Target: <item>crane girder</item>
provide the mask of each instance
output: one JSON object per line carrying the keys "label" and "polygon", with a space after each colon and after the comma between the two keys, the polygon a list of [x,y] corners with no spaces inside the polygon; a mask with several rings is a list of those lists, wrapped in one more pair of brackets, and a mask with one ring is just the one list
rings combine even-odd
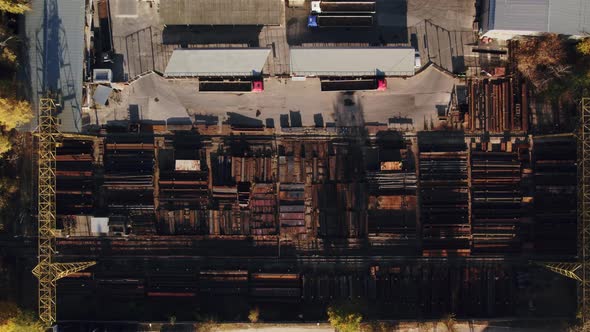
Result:
{"label": "crane girder", "polygon": [[39,123],[37,132],[38,142],[38,263],[31,272],[39,279],[38,301],[39,318],[47,326],[51,326],[56,320],[56,284],[57,280],[71,274],[82,270],[95,264],[95,262],[81,262],[59,263],[53,261],[56,253],[55,243],[56,231],[56,150],[60,139],[65,136],[58,131],[57,106],[52,98],[40,98],[39,103]]}

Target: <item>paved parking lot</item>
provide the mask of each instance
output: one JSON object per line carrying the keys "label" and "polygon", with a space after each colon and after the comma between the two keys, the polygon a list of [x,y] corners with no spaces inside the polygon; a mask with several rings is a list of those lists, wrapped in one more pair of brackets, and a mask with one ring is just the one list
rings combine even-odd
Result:
{"label": "paved parking lot", "polygon": [[[126,78],[131,79],[152,70],[163,72],[173,50],[179,46],[196,48],[219,47],[270,47],[274,50],[264,69],[265,73],[273,75],[289,74],[289,49],[291,45],[304,46],[345,46],[412,45],[420,51],[423,66],[431,61],[447,72],[461,72],[466,45],[473,41],[471,27],[475,10],[473,0],[378,0],[377,26],[370,29],[331,29],[309,30],[306,25],[309,8],[285,8],[285,24],[279,26],[251,27],[163,27],[159,22],[157,7],[149,2],[137,2],[133,0],[110,0],[114,33],[113,40]],[[278,125],[280,115],[293,111],[301,111],[304,125],[313,125],[313,114],[321,113],[325,122],[332,122],[344,99],[353,99],[358,118],[365,122],[387,122],[391,116],[412,117],[414,129],[423,129],[425,119],[429,125],[431,117],[436,123],[436,109],[448,104],[450,93],[456,80],[434,68],[428,68],[410,79],[390,78],[388,92],[356,92],[352,97],[343,98],[340,92],[320,92],[319,81],[314,79],[298,82],[280,78],[265,79],[265,92],[260,94],[197,93],[197,82],[184,80],[168,81],[157,75],[148,75],[133,83],[122,93],[118,102],[112,101],[110,106],[99,110],[91,116],[93,123],[126,118],[128,104],[141,104],[144,119],[163,120],[175,117],[187,117],[198,113],[224,115],[230,110],[254,117],[260,112],[259,119],[273,118]],[[128,1],[136,2],[138,16],[130,15],[134,12]]]}
{"label": "paved parking lot", "polygon": [[[270,78],[265,80],[265,91],[261,93],[199,93],[197,80],[167,80],[155,74],[149,74],[127,86],[118,98],[112,98],[108,107],[100,109],[93,116],[92,123],[104,124],[111,120],[121,120],[127,118],[128,104],[140,104],[142,119],[159,120],[190,117],[195,114],[210,114],[225,116],[229,111],[264,120],[271,117],[278,126],[281,114],[287,114],[291,111],[300,111],[304,127],[314,125],[314,114],[321,114],[324,122],[336,122],[340,125],[347,125],[350,119],[339,116],[342,110],[350,111],[355,124],[370,122],[387,123],[390,117],[399,116],[413,119],[413,129],[422,129],[426,118],[428,125],[431,119],[436,123],[436,109],[447,105],[453,85],[459,82],[449,75],[431,67],[411,78],[389,78],[387,91],[360,91],[350,95],[339,92],[320,92],[320,82],[316,79],[309,79],[301,82],[288,79]],[[355,105],[344,107],[345,99],[350,99]]]}

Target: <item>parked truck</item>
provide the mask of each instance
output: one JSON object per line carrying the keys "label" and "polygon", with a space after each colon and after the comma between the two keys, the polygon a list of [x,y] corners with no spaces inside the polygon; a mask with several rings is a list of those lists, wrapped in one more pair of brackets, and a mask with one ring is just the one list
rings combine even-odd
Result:
{"label": "parked truck", "polygon": [[370,90],[385,91],[387,88],[387,83],[386,78],[380,77],[378,78],[350,79],[341,79],[321,80],[321,91],[349,91]]}
{"label": "parked truck", "polygon": [[261,78],[257,78],[250,80],[199,80],[199,91],[202,92],[262,92],[264,89],[263,82]]}
{"label": "parked truck", "polygon": [[313,14],[308,17],[308,27],[312,28],[325,27],[373,27],[373,16],[369,15],[315,15]]}
{"label": "parked truck", "polygon": [[371,14],[376,12],[376,3],[373,1],[311,1],[311,12],[316,14],[325,13],[366,13]]}

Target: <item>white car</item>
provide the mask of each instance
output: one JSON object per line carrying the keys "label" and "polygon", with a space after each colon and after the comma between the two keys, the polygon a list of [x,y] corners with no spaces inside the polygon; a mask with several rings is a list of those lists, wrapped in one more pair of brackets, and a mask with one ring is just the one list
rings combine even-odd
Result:
{"label": "white car", "polygon": [[420,54],[418,50],[416,50],[415,53],[415,68],[418,69],[422,67],[421,63],[421,59]]}

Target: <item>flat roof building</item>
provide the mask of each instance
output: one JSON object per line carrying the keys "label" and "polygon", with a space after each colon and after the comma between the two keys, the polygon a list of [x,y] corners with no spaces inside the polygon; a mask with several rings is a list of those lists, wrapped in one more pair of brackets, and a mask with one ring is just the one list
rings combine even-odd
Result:
{"label": "flat roof building", "polygon": [[280,0],[166,0],[160,2],[160,17],[164,25],[280,25],[284,5],[284,1]]}
{"label": "flat roof building", "polygon": [[295,76],[414,76],[415,52],[414,48],[370,47],[368,48],[292,48],[290,51],[290,58],[291,74]]}
{"label": "flat roof building", "polygon": [[485,36],[497,39],[507,40],[519,35],[534,35],[542,33],[553,33],[577,36],[581,36],[590,31],[590,1],[586,0],[483,0],[481,10],[481,29]]}
{"label": "flat roof building", "polygon": [[271,51],[269,48],[228,48],[226,49],[180,49],[174,50],[165,70],[164,77],[205,77],[254,76],[260,75]]}

